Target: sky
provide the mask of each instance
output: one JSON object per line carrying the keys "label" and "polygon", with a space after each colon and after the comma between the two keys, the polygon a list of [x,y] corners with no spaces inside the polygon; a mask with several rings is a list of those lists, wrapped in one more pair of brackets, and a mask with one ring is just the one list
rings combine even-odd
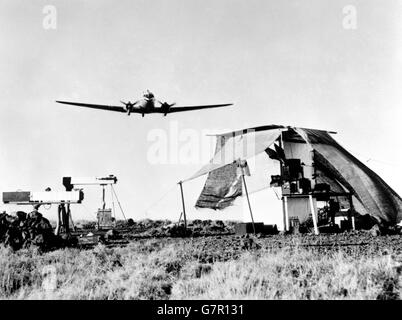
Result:
{"label": "sky", "polygon": [[[0,8],[0,192],[20,190],[41,191],[49,186],[54,190],[63,191],[62,176],[100,176],[115,174],[119,180],[115,188],[126,215],[137,220],[149,217],[175,219],[180,213],[177,182],[192,175],[211,157],[214,141],[207,133],[267,124],[280,124],[336,131],[335,139],[377,173],[398,193],[402,193],[402,153],[400,134],[402,90],[402,2],[314,0],[305,1],[223,0],[76,1],[39,1],[2,0]],[[127,100],[136,101],[147,88],[161,100],[186,105],[224,103],[234,103],[233,107],[168,115],[127,116],[123,114],[56,104],[55,99],[115,105]],[[101,193],[98,187],[85,188],[85,201],[73,208],[73,218],[78,219],[93,219],[100,204]],[[206,177],[184,184],[187,207],[192,208]],[[345,7],[352,5],[356,13],[355,28],[345,27]],[[49,12],[45,8],[49,5],[56,10],[56,28],[45,28]],[[152,157],[156,140],[165,145],[161,158]],[[206,213],[211,217],[231,218],[230,213]],[[44,213],[52,219],[57,211],[54,207]],[[179,155],[188,151],[192,156],[190,160]],[[191,218],[197,218],[200,212],[191,210]],[[13,209],[0,203],[0,211]]]}

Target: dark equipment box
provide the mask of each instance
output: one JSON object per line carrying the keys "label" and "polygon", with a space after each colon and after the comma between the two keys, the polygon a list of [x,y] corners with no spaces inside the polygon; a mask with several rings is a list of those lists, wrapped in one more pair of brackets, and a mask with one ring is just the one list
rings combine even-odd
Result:
{"label": "dark equipment box", "polygon": [[286,159],[285,161],[285,165],[283,168],[283,173],[285,180],[296,180],[302,178],[303,174],[303,169],[301,165],[301,160],[299,159]]}
{"label": "dark equipment box", "polygon": [[98,223],[97,225],[98,229],[110,229],[114,228],[115,225],[114,220],[112,216],[112,210],[110,209],[98,209],[97,215]]}
{"label": "dark equipment box", "polygon": [[100,241],[101,237],[98,235],[93,235],[91,236],[86,236],[78,237],[78,245],[81,246],[96,246]]}
{"label": "dark equipment box", "polygon": [[28,191],[17,191],[15,192],[3,192],[3,203],[10,203],[25,202],[29,202],[30,200],[30,192]]}
{"label": "dark equipment box", "polygon": [[[235,233],[239,235],[243,235],[248,233],[252,233],[254,232],[253,225],[251,222],[246,222],[248,223],[237,223],[235,226]],[[264,223],[254,223],[256,233],[263,233],[264,231]]]}
{"label": "dark equipment box", "polygon": [[274,225],[264,225],[263,230],[263,234],[266,235],[271,235],[278,234],[279,230],[278,232],[277,226],[276,224]]}

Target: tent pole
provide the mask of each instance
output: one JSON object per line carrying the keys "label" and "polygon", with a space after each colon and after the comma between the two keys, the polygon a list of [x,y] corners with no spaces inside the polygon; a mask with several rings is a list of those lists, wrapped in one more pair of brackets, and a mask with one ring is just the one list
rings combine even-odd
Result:
{"label": "tent pole", "polygon": [[126,217],[122,208],[121,204],[119,200],[116,192],[113,187],[113,185],[111,185],[111,188],[118,203],[120,209],[125,221],[127,221]]}
{"label": "tent pole", "polygon": [[284,208],[284,223],[285,231],[289,231],[289,222],[288,205],[288,197],[286,196],[285,195],[283,200]]}
{"label": "tent pole", "polygon": [[314,232],[317,236],[319,234],[317,222],[317,219],[316,214],[314,209],[313,198],[313,197],[310,193],[309,198],[309,199],[311,211],[313,222],[314,228]]}
{"label": "tent pole", "polygon": [[[287,196],[283,196],[283,205],[284,223],[284,227],[285,231],[289,231],[289,224],[288,205],[288,198]],[[282,130],[278,141],[279,143],[279,147],[283,149],[284,151],[283,134],[283,133]],[[281,160],[280,163],[280,175],[283,176],[283,164]]]}
{"label": "tent pole", "polygon": [[183,213],[184,222],[185,230],[187,230],[187,223],[185,207],[184,195],[183,192],[182,181],[178,181],[180,182],[178,183],[180,187],[182,203]]}
{"label": "tent pole", "polygon": [[241,167],[242,178],[245,189],[248,205],[251,218],[252,222],[253,230],[254,235],[256,233],[255,228],[255,226],[252,211],[250,203],[249,196],[246,183],[244,174],[243,167]]}
{"label": "tent pole", "polygon": [[355,210],[354,210],[352,194],[351,193],[349,197],[350,207],[351,215],[352,229],[355,230],[356,230],[355,225]]}
{"label": "tent pole", "polygon": [[181,220],[183,213],[182,211],[180,214],[180,216],[178,221],[178,225],[180,225]]}

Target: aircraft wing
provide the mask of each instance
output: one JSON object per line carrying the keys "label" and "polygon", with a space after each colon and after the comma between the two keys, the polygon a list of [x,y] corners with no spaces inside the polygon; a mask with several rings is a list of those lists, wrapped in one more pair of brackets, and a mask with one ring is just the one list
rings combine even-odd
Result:
{"label": "aircraft wing", "polygon": [[120,112],[124,113],[128,111],[123,107],[121,106],[112,106],[104,105],[90,104],[73,102],[61,101],[55,101],[58,103],[64,104],[77,106],[91,108],[103,110],[119,112]]}
{"label": "aircraft wing", "polygon": [[180,112],[198,110],[203,109],[214,108],[223,107],[232,105],[234,104],[218,104],[214,105],[209,105],[191,106],[186,106],[174,107],[170,107],[168,113]]}

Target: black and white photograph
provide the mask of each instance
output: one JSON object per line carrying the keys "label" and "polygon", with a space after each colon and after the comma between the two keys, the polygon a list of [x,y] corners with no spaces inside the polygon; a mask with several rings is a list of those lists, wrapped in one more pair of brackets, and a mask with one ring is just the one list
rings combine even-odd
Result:
{"label": "black and white photograph", "polygon": [[400,300],[402,296],[402,152],[401,134],[402,108],[402,1],[356,0],[73,0],[0,0],[0,300],[105,300],[154,301],[148,317],[200,318],[241,317],[252,311],[246,301],[299,300]]}

